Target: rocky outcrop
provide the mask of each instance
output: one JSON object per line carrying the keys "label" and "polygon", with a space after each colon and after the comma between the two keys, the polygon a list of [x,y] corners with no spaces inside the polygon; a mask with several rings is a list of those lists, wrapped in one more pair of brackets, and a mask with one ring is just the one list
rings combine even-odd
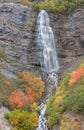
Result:
{"label": "rocky outcrop", "polygon": [[9,3],[1,3],[0,6],[0,48],[3,48],[7,56],[6,62],[5,64],[5,68],[2,66],[0,66],[0,71],[8,75],[13,76],[11,73],[12,72],[16,73],[19,70],[30,70],[32,68],[29,64],[29,62],[30,46],[33,46],[33,38],[34,38],[33,34],[33,30],[35,26],[36,16],[37,16],[37,12],[34,12],[34,10],[18,3],[19,4]]}
{"label": "rocky outcrop", "polygon": [[3,130],[8,130],[12,129],[12,127],[9,123],[7,119],[5,119],[6,114],[9,114],[10,112],[8,109],[2,106],[0,109],[0,129]]}
{"label": "rocky outcrop", "polygon": [[50,14],[51,22],[51,24],[53,27],[55,35],[56,45],[57,50],[59,59],[60,60],[60,64],[63,68],[66,64],[66,68],[71,62],[71,65],[73,61],[78,58],[82,56],[84,56],[84,9],[79,9],[77,10],[73,13],[69,15],[65,15],[57,14],[59,15],[54,14]]}

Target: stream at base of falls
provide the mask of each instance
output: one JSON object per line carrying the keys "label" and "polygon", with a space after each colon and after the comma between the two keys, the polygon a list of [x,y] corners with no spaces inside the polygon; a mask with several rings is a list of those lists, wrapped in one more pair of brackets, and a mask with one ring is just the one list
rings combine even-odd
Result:
{"label": "stream at base of falls", "polygon": [[[39,116],[38,128],[36,130],[49,130],[47,125],[47,119],[45,115],[46,112],[46,104],[48,100],[50,99],[50,97],[52,96],[52,91],[53,89],[56,89],[57,86],[57,75],[55,75],[53,72],[52,75],[51,74],[48,76],[47,81],[50,84],[51,83],[52,86],[54,86],[50,89],[50,92],[49,92],[49,88],[46,94],[46,97],[44,97],[44,99],[41,101],[41,104],[40,104],[39,109],[40,109],[40,116]],[[55,76],[53,77],[53,75]],[[56,76],[56,77],[55,77]]]}
{"label": "stream at base of falls", "polygon": [[[46,73],[48,74],[46,80],[46,82],[52,86],[52,90],[51,91],[55,88],[56,90],[57,84],[57,72],[59,69],[58,57],[57,56],[56,49],[55,45],[54,34],[51,27],[50,26],[50,20],[48,14],[45,10],[41,10],[38,15],[37,19],[36,30],[36,37],[35,42],[38,49],[39,50],[41,50],[36,53],[37,59],[40,64],[41,68],[45,73],[44,72],[43,77],[45,77],[45,74]],[[46,103],[52,95],[52,92],[47,91],[45,95],[45,97],[41,103],[39,107],[40,111],[39,121],[38,124],[38,128],[35,130],[48,130],[47,122],[47,118],[45,117],[46,107]]]}
{"label": "stream at base of falls", "polygon": [[41,103],[40,107],[39,107],[41,111],[39,118],[38,128],[35,130],[48,130],[47,124],[47,120],[45,116],[46,106],[46,104],[45,103]]}

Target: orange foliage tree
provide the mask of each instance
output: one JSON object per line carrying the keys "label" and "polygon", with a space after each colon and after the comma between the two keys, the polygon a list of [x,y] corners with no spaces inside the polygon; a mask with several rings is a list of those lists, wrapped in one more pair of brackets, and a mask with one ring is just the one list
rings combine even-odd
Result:
{"label": "orange foliage tree", "polygon": [[27,72],[23,72],[22,75],[22,76],[24,80],[27,84],[27,86],[25,90],[27,97],[31,104],[32,103],[35,101],[39,100],[41,98],[44,91],[44,82],[39,79],[39,78],[34,75],[32,75],[32,74]]}
{"label": "orange foliage tree", "polygon": [[76,84],[77,80],[79,80],[84,74],[84,67],[80,68],[80,69],[73,72],[71,76],[71,78],[69,82],[69,86],[72,86],[75,82]]}
{"label": "orange foliage tree", "polygon": [[[19,88],[19,90],[21,89],[22,91],[13,91],[11,94],[9,98],[9,104],[16,108],[20,108],[25,107],[29,104],[28,103],[34,104],[33,103],[41,98],[44,92],[44,82],[34,75],[28,72],[22,72],[20,73],[19,74],[19,78],[17,80],[17,88]],[[9,86],[11,86],[11,83],[9,82],[6,84]]]}
{"label": "orange foliage tree", "polygon": [[27,107],[28,104],[25,96],[22,91],[13,91],[10,96],[9,99],[9,104],[13,106],[14,108],[18,108]]}
{"label": "orange foliage tree", "polygon": [[28,88],[27,86],[26,90],[26,94],[28,95],[26,95],[30,103],[33,103],[35,99],[35,93],[32,88]]}

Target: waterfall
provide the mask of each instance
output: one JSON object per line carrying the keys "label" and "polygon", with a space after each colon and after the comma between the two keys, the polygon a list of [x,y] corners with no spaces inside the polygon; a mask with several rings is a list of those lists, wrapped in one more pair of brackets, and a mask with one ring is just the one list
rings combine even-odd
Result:
{"label": "waterfall", "polygon": [[47,72],[49,72],[47,73],[51,72],[55,70],[58,70],[59,68],[57,56],[56,52],[55,45],[54,35],[51,27],[50,26],[50,22],[47,12],[43,10],[42,9],[38,15],[37,21],[36,32],[37,32],[36,37],[36,41],[38,48],[42,48],[42,50],[41,55],[39,52],[39,56],[37,56],[41,65],[42,69],[43,69]]}
{"label": "waterfall", "polygon": [[[56,73],[59,68],[58,60],[56,51],[55,44],[54,35],[51,27],[50,26],[50,20],[48,15],[46,11],[45,10],[41,10],[39,14],[38,15],[37,19],[36,32],[36,46],[38,50],[37,54],[36,58],[37,56],[37,61],[38,59],[40,66],[41,64],[41,68],[44,72],[48,73],[48,77],[47,80],[51,82],[54,81],[56,87],[57,83],[57,75]],[[48,130],[47,124],[47,120],[45,116],[46,106],[46,102],[48,98],[45,99],[45,104],[43,101],[39,107],[41,112],[39,117],[39,121],[37,130]]]}

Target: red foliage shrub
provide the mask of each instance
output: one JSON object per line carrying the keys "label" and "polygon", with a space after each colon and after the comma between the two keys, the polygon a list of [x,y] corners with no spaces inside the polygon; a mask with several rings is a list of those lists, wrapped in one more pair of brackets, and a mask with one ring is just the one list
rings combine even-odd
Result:
{"label": "red foliage shrub", "polygon": [[29,104],[27,104],[27,100],[25,96],[22,91],[13,91],[10,96],[9,99],[10,106],[11,105],[15,108],[20,108],[25,107]]}
{"label": "red foliage shrub", "polygon": [[84,74],[84,67],[82,68],[80,68],[80,69],[73,72],[71,76],[71,78],[69,82],[69,86],[72,86],[75,82],[76,84],[77,80],[79,80]]}

